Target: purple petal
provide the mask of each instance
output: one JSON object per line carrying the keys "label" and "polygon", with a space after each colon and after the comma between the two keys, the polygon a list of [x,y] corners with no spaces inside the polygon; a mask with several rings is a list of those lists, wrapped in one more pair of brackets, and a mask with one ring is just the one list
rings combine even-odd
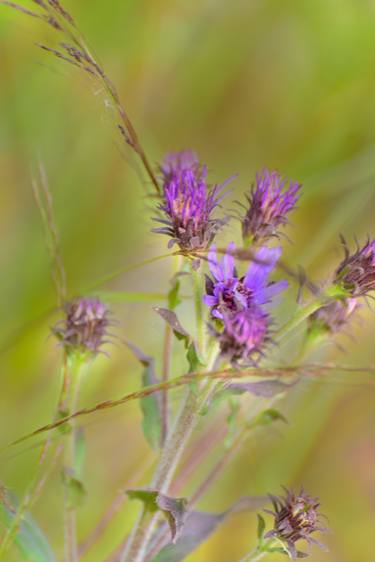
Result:
{"label": "purple petal", "polygon": [[260,261],[258,263],[254,261],[249,266],[244,282],[246,287],[253,291],[254,296],[258,293],[263,291],[267,283],[268,277],[273,269],[281,254],[282,250],[280,247],[270,248],[264,246],[257,252],[255,258]]}
{"label": "purple petal", "polygon": [[214,296],[208,295],[204,295],[203,297],[203,301],[205,305],[210,306],[208,307],[214,306],[218,304],[218,299]]}
{"label": "purple petal", "polygon": [[274,297],[280,294],[280,293],[288,288],[288,281],[284,280],[274,283],[271,284],[264,289],[263,294],[262,293],[263,298],[262,302],[258,302],[257,304],[263,304],[272,301]]}
{"label": "purple petal", "polygon": [[216,245],[212,245],[209,252],[208,253],[208,261],[210,270],[212,274],[217,281],[224,281],[223,271],[222,270],[218,262],[216,252]]}
{"label": "purple petal", "polygon": [[230,253],[235,251],[236,249],[234,242],[231,242],[228,246],[228,253],[225,254],[222,260],[221,268],[224,276],[224,280],[230,279],[230,278],[234,277],[234,269],[235,265],[234,256]]}

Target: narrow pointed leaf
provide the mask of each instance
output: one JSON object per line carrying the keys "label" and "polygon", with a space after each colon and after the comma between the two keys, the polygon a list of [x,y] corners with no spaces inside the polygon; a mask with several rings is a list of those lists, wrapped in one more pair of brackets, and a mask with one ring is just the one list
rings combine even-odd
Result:
{"label": "narrow pointed leaf", "polygon": [[267,398],[271,398],[289,390],[295,383],[287,384],[283,382],[276,379],[271,380],[265,380],[253,382],[237,383],[232,383],[228,385],[227,389],[239,394],[246,393],[250,393],[256,396]]}
{"label": "narrow pointed leaf", "polygon": [[230,514],[242,511],[260,509],[268,499],[262,496],[257,497],[245,497],[241,499],[224,512],[218,513],[208,513],[196,511],[188,513],[182,532],[175,544],[170,543],[161,548],[158,554],[152,558],[151,562],[180,562],[197,549],[199,545],[205,541]]}
{"label": "narrow pointed leaf", "polygon": [[190,344],[191,338],[190,334],[183,328],[175,312],[166,308],[154,307],[155,312],[157,312],[171,327],[176,338],[184,341],[186,348]]}
{"label": "narrow pointed leaf", "polygon": [[[146,439],[152,449],[157,449],[161,447],[162,433],[162,423],[161,404],[160,393],[155,393],[145,397],[140,400],[140,404],[143,416],[142,423],[143,432]],[[142,375],[142,386],[143,388],[160,382],[156,375],[155,368],[155,362],[154,358],[145,354],[131,343],[126,342],[129,348],[144,367]]]}
{"label": "narrow pointed leaf", "polygon": [[152,513],[159,510],[162,512],[166,519],[170,529],[172,542],[175,543],[178,539],[182,532],[187,514],[186,506],[188,501],[184,498],[172,498],[160,493],[156,490],[147,490],[139,489],[137,490],[128,490],[127,493],[130,499],[137,499],[141,501],[145,504],[147,510]]}
{"label": "narrow pointed leaf", "polygon": [[[15,543],[23,560],[30,562],[57,562],[54,554],[45,536],[40,528],[30,514],[25,512],[19,523],[15,538]],[[4,497],[0,502],[0,521],[5,528],[9,528],[12,524],[17,514],[19,503],[15,495],[8,492],[4,492]]]}

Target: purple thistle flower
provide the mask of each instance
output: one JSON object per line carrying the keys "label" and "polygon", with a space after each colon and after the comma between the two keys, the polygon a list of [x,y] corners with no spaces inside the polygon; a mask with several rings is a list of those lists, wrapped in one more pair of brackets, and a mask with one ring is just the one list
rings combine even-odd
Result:
{"label": "purple thistle flower", "polygon": [[225,223],[227,219],[216,219],[212,217],[212,213],[219,204],[222,198],[220,192],[226,183],[209,187],[206,182],[207,172],[206,167],[201,165],[192,151],[183,151],[177,153],[169,154],[161,166],[161,170],[163,183],[164,199],[163,203],[159,205],[159,209],[166,215],[166,219],[156,218],[156,220],[166,226],[153,230],[169,236],[173,239],[169,243],[170,248],[175,242],[180,246],[181,250],[187,253],[206,249],[212,242],[217,232]]}
{"label": "purple thistle flower", "polygon": [[302,185],[297,182],[290,181],[288,187],[285,187],[287,183],[277,171],[271,171],[264,169],[262,174],[257,174],[256,179],[256,184],[252,187],[250,195],[246,195],[249,205],[245,215],[242,219],[242,226],[243,238],[247,241],[250,239],[254,241],[265,240],[273,236],[278,236],[278,227],[287,223],[286,215],[294,208],[299,198],[299,191]]}
{"label": "purple thistle flower", "polygon": [[334,334],[342,331],[352,318],[354,314],[360,306],[357,299],[353,298],[343,299],[332,301],[326,306],[321,307],[309,317],[309,326],[310,330],[315,328],[322,329],[331,333]]}
{"label": "purple thistle flower", "polygon": [[321,515],[318,510],[320,506],[319,498],[310,497],[302,488],[298,496],[291,491],[286,490],[286,498],[270,496],[274,511],[265,510],[274,516],[274,529],[266,534],[264,538],[269,538],[276,537],[285,542],[291,558],[294,559],[307,556],[306,554],[298,552],[296,548],[296,543],[302,539],[306,541],[310,544],[316,544],[322,548],[326,548],[310,534],[318,531],[324,532],[328,530],[320,525],[320,519]]}
{"label": "purple thistle flower", "polygon": [[262,354],[262,349],[269,339],[269,334],[270,318],[268,313],[263,310],[260,306],[252,305],[250,307],[226,314],[223,318],[223,330],[220,332],[214,332],[220,344],[220,349],[222,354],[228,356],[235,365],[238,361],[254,363],[253,356]]}
{"label": "purple thistle flower", "polygon": [[375,290],[375,240],[369,241],[361,248],[358,248],[356,252],[351,255],[344,239],[343,240],[345,255],[344,259],[336,270],[334,282],[338,285],[342,286],[346,292],[355,297],[366,296],[371,291]]}
{"label": "purple thistle flower", "polygon": [[65,312],[65,319],[55,327],[53,331],[68,352],[89,352],[95,354],[99,352],[105,338],[107,329],[110,323],[108,317],[109,313],[105,305],[99,299],[93,298],[79,298],[65,304],[64,308]]}
{"label": "purple thistle flower", "polygon": [[206,287],[207,293],[204,297],[205,304],[211,307],[212,316],[222,321],[222,330],[218,331],[211,327],[214,336],[218,339],[222,353],[229,356],[234,364],[241,360],[246,362],[253,361],[254,356],[262,354],[262,348],[270,340],[269,329],[272,322],[270,315],[263,307],[273,301],[271,300],[288,286],[287,280],[269,284],[268,278],[275,266],[281,254],[281,248],[273,248],[263,247],[258,250],[244,277],[239,278],[235,269],[234,258],[236,250],[234,243],[228,245],[228,250],[219,263],[216,253],[216,247],[212,247],[208,255],[209,265],[213,279],[206,277]]}
{"label": "purple thistle flower", "polygon": [[275,296],[288,287],[287,281],[280,281],[276,283],[269,283],[268,277],[276,265],[282,251],[280,247],[273,248],[263,247],[257,251],[244,277],[238,278],[235,268],[234,257],[236,250],[235,244],[228,244],[228,250],[219,263],[216,253],[216,246],[212,247],[208,255],[209,268],[214,279],[206,276],[206,288],[207,294],[203,297],[206,305],[212,307],[212,316],[223,319],[225,314],[248,308],[254,305],[259,306],[270,303]]}

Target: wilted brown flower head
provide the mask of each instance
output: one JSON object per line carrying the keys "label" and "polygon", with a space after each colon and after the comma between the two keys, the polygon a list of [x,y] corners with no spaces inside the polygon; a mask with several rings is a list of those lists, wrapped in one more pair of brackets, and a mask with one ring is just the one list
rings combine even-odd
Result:
{"label": "wilted brown flower head", "polygon": [[311,537],[311,534],[317,531],[323,532],[327,530],[320,526],[320,520],[321,515],[318,510],[320,505],[319,499],[310,496],[302,489],[298,495],[291,491],[287,490],[285,498],[281,497],[270,496],[274,511],[267,511],[274,516],[274,529],[266,534],[265,538],[277,537],[285,543],[288,549],[289,554],[292,559],[306,557],[307,554],[296,550],[296,543],[300,540],[304,540],[311,544],[316,544],[324,549],[324,546],[315,539]]}
{"label": "wilted brown flower head", "polygon": [[94,298],[79,298],[65,304],[64,308],[65,312],[65,319],[56,326],[53,331],[67,351],[76,351],[98,353],[106,335],[106,331],[109,325],[108,310],[104,304],[98,299]]}

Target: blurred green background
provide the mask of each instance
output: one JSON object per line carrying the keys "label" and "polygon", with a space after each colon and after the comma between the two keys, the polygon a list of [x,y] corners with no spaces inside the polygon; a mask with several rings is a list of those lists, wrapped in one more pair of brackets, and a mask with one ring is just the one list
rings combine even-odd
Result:
{"label": "blurred green background", "polygon": [[[340,258],[338,233],[363,241],[367,234],[374,236],[375,186],[375,0],[189,0],[67,0],[67,4],[119,90],[151,159],[156,164],[167,151],[191,146],[208,165],[213,182],[238,173],[228,205],[249,187],[256,171],[266,165],[304,183],[303,197],[287,231],[293,243],[285,243],[286,260],[293,265],[301,264],[316,282],[326,279]],[[57,314],[35,321],[56,304],[40,217],[33,200],[30,181],[37,157],[43,160],[49,177],[71,294],[78,293],[111,271],[166,252],[166,239],[151,233],[150,202],[131,164],[134,158],[121,147],[113,125],[113,108],[104,106],[102,93],[77,72],[35,48],[35,42],[52,42],[54,35],[47,28],[5,7],[0,7],[0,175],[1,181],[0,230],[1,237],[0,344],[0,445],[4,445],[51,419],[58,395],[60,352],[48,334]],[[369,375],[344,376],[339,370],[323,380],[305,382],[282,405],[290,424],[255,434],[199,506],[208,510],[223,510],[241,495],[271,492],[278,493],[282,484],[298,487],[302,482],[311,493],[320,496],[333,533],[324,538],[331,553],[312,550],[311,561],[372,562],[375,527],[375,387]],[[87,503],[80,509],[80,539],[85,538],[121,488],[126,488],[152,459],[141,432],[139,404],[131,403],[112,412],[98,414],[83,420],[88,444],[86,468]],[[97,361],[80,397],[84,406],[138,389],[140,368],[121,343]],[[205,544],[187,560],[191,562],[236,562],[254,544],[255,514],[235,515]],[[111,305],[120,322],[117,332],[151,354],[159,353],[163,322],[151,311],[151,303]],[[365,305],[350,337],[340,338],[344,352],[333,345],[324,350],[327,358],[340,364],[374,365],[374,317]],[[60,478],[56,470],[33,511],[61,560],[63,543]],[[1,481],[21,495],[34,473],[38,449],[26,444],[1,454]],[[116,278],[104,289],[166,292],[171,263],[160,262]],[[86,556],[84,562],[102,562],[130,528],[138,507],[127,502],[100,541]],[[201,465],[183,493],[188,496],[220,452],[216,450],[208,463]],[[239,240],[239,225],[233,220],[225,236]],[[294,352],[299,343],[296,338],[287,347]],[[174,361],[175,373],[181,372],[180,361]],[[16,553],[8,553],[8,561],[18,560]],[[182,393],[175,391],[172,400],[177,403]],[[208,417],[201,426],[215,422]],[[292,307],[296,291],[289,296]]]}

